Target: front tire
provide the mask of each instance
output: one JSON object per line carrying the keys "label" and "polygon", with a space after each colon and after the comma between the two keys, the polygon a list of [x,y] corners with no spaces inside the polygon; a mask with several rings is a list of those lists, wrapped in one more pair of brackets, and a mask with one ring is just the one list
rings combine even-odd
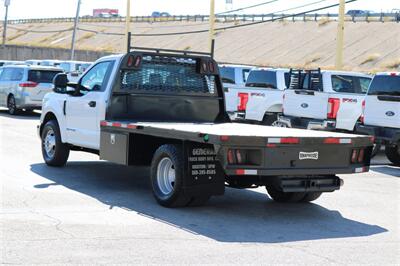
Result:
{"label": "front tire", "polygon": [[385,152],[387,157],[394,165],[399,166],[400,166],[400,143],[395,144],[397,145],[386,145],[385,150]]}
{"label": "front tire", "polygon": [[8,113],[11,115],[17,115],[21,110],[17,108],[16,103],[16,101],[14,95],[10,94],[8,97],[7,102]]}
{"label": "front tire", "polygon": [[69,156],[70,150],[67,144],[61,142],[61,136],[58,123],[54,120],[49,120],[45,125],[42,132],[41,137],[42,154],[45,162],[48,166],[60,167],[65,165],[67,161]]}
{"label": "front tire", "polygon": [[191,200],[191,198],[184,194],[183,188],[184,170],[184,160],[182,147],[179,145],[166,144],[159,147],[154,154],[151,165],[151,180],[153,195],[159,204],[165,207],[182,207],[187,205]]}

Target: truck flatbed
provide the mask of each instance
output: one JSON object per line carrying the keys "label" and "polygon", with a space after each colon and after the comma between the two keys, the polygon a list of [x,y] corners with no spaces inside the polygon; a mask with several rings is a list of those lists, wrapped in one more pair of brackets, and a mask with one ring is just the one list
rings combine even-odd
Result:
{"label": "truck flatbed", "polygon": [[331,137],[340,138],[366,138],[362,135],[355,135],[343,133],[338,133],[323,131],[313,131],[298,129],[287,128],[284,130],[278,127],[256,125],[239,123],[222,123],[218,124],[210,123],[182,123],[160,122],[141,122],[119,121],[106,120],[101,123],[102,126],[115,126],[125,128],[147,128],[171,131],[175,133],[184,133],[207,134],[221,136],[227,136],[260,137],[268,138],[275,137],[288,137],[311,138],[327,138]]}

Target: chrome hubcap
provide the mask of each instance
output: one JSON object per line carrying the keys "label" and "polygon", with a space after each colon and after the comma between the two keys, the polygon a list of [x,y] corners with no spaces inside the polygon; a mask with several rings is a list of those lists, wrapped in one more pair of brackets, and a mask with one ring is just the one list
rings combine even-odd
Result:
{"label": "chrome hubcap", "polygon": [[174,166],[170,158],[164,158],[158,163],[157,172],[157,180],[158,186],[161,192],[165,195],[172,193],[174,187],[176,174]]}
{"label": "chrome hubcap", "polygon": [[54,155],[55,154],[56,142],[54,131],[51,128],[46,134],[46,135],[43,141],[45,151],[48,157],[52,158]]}

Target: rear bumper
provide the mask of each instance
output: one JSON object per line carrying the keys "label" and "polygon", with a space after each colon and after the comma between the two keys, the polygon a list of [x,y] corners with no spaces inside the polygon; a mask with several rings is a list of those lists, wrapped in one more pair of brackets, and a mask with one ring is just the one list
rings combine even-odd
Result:
{"label": "rear bumper", "polygon": [[17,108],[21,108],[22,109],[26,108],[39,109],[42,107],[42,101],[40,100],[33,100],[28,96],[22,96],[20,97],[16,97],[16,104]]}
{"label": "rear bumper", "polygon": [[374,136],[376,140],[377,143],[385,144],[389,144],[396,143],[400,141],[400,129],[371,126],[361,125],[357,125],[356,128],[356,133],[358,134]]}
{"label": "rear bumper", "polygon": [[336,121],[334,120],[322,120],[306,118],[295,117],[285,116],[279,116],[278,121],[287,125],[288,127],[305,129],[318,130],[325,130],[332,131],[336,129]]}

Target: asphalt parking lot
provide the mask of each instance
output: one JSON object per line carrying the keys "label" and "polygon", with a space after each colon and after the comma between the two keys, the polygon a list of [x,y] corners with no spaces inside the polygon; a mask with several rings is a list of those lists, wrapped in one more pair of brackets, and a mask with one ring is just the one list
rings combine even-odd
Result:
{"label": "asphalt parking lot", "polygon": [[294,264],[298,265],[341,264],[400,265],[400,168],[389,166],[383,155],[374,160],[371,172],[357,175],[342,175],[346,185],[340,191],[324,195],[313,204],[277,204],[268,198],[263,188],[244,190],[227,189],[225,196],[213,198],[206,206],[197,208],[167,209],[157,205],[151,194],[147,168],[127,168],[100,161],[94,155],[73,152],[66,168],[49,168],[43,162],[36,130],[39,116],[34,114],[14,117],[7,115],[5,110],[0,110],[0,179],[1,189],[0,232],[1,264],[193,264]]}

